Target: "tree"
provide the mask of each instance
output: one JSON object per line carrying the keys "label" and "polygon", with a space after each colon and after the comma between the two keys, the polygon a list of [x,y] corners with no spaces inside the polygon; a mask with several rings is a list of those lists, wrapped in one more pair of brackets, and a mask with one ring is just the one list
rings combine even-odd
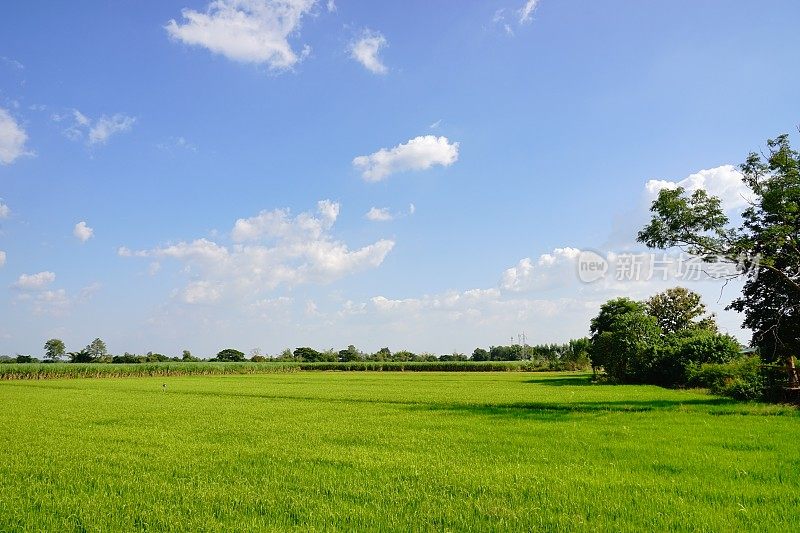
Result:
{"label": "tree", "polygon": [[652,219],[638,234],[639,241],[655,248],[677,247],[706,261],[734,265],[737,269],[730,276],[744,276],[746,280],[741,296],[734,300],[729,307],[745,314],[743,325],[753,331],[751,345],[760,347],[762,355],[771,360],[784,360],[789,368],[790,384],[797,385],[793,365],[794,357],[800,350],[800,154],[791,148],[787,134],[767,142],[768,154],[751,153],[740,167],[744,183],[749,190],[748,206],[743,212],[739,226],[731,226],[722,209],[720,199],[709,195],[701,189],[689,194],[682,188],[661,191],[651,207]]}
{"label": "tree", "polygon": [[54,338],[49,340],[45,342],[44,347],[45,353],[45,357],[55,361],[65,354],[65,345],[63,341],[59,339]]}
{"label": "tree", "polygon": [[106,344],[100,338],[96,338],[83,350],[88,356],[92,361],[100,361],[105,358],[108,354]]}
{"label": "tree", "polygon": [[[610,334],[614,332],[620,327],[619,322],[620,318],[629,313],[638,313],[646,311],[642,303],[623,297],[610,300],[603,304],[597,316],[592,319],[590,325],[591,336],[589,353],[593,372],[606,366],[614,348],[610,344],[611,339]],[[604,332],[609,335],[603,336]]]}
{"label": "tree", "polygon": [[482,348],[475,348],[471,356],[471,360],[476,361],[489,361],[489,352]]}
{"label": "tree", "polygon": [[324,358],[322,353],[312,348],[308,347],[299,347],[294,350],[293,355],[295,359],[299,361],[314,362],[321,362]]}
{"label": "tree", "polygon": [[693,329],[698,328],[716,331],[716,324],[712,315],[705,317],[706,307],[702,302],[699,294],[682,287],[674,287],[653,296],[645,301],[647,312],[654,317],[665,334],[671,334],[686,329]]}
{"label": "tree", "polygon": [[96,361],[92,354],[86,348],[77,352],[71,352],[67,353],[71,363],[90,363]]}
{"label": "tree", "polygon": [[193,356],[189,350],[183,350],[181,360],[184,362],[195,362],[199,360],[198,358]]}
{"label": "tree", "polygon": [[226,362],[243,362],[245,359],[245,354],[238,350],[232,348],[224,349],[217,353],[216,357],[217,361]]}
{"label": "tree", "polygon": [[353,345],[349,345],[347,348],[338,352],[338,361],[345,362],[358,361],[363,359],[363,354]]}

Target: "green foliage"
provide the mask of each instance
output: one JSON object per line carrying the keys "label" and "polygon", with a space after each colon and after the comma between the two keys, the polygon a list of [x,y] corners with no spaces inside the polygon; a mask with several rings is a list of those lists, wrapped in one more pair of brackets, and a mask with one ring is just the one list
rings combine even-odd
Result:
{"label": "green foliage", "polygon": [[599,313],[590,323],[591,341],[589,353],[592,367],[595,372],[601,368],[605,368],[612,364],[615,348],[613,344],[615,331],[619,331],[621,318],[631,313],[636,313],[640,314],[645,312],[643,304],[624,297],[610,300],[601,306]]}
{"label": "green foliage", "polygon": [[294,350],[293,355],[295,360],[300,361],[311,362],[315,362],[324,361],[324,357],[322,353],[312,348],[308,347],[299,347]]}
{"label": "green foliage", "polygon": [[482,348],[476,348],[473,352],[471,360],[476,361],[487,361],[490,359],[490,355],[488,351]]}
{"label": "green foliage", "polygon": [[59,339],[54,338],[45,342],[44,347],[45,353],[45,357],[54,361],[58,360],[61,356],[65,355],[66,351],[65,345],[63,341]]}
{"label": "green foliage", "polygon": [[347,348],[338,352],[338,360],[341,362],[348,362],[364,360],[365,356],[353,345],[349,345]]}
{"label": "green foliage", "polygon": [[106,345],[100,338],[96,338],[83,350],[88,358],[92,361],[107,362],[104,360],[108,357],[108,353]]}
{"label": "green foliage", "polygon": [[707,363],[699,365],[693,365],[689,367],[689,381],[692,385],[709,388],[712,393],[728,396],[740,400],[755,400],[760,399],[764,396],[765,380],[761,368],[762,362],[759,356],[751,356],[724,363]]}
{"label": "green foliage", "polygon": [[216,360],[222,362],[241,362],[245,361],[245,354],[238,350],[232,348],[224,349],[217,353]]}
{"label": "green foliage", "polygon": [[787,134],[769,141],[767,154],[751,153],[741,168],[745,183],[750,190],[749,205],[742,213],[741,222],[737,227],[729,227],[718,198],[709,196],[701,189],[689,195],[683,188],[661,191],[651,207],[652,220],[638,235],[639,240],[649,246],[659,248],[679,247],[688,252],[712,262],[723,262],[737,265],[746,279],[742,294],[729,307],[745,314],[743,326],[753,331],[752,345],[760,347],[762,355],[770,361],[786,360],[800,352],[800,154],[791,148]]}
{"label": "green foliage", "polygon": [[699,294],[682,287],[674,287],[653,296],[644,302],[648,313],[656,318],[659,326],[665,334],[671,334],[687,329],[698,328],[716,331],[716,324],[712,316],[704,317],[706,310]]}
{"label": "green foliage", "polygon": [[659,349],[654,351],[655,359],[651,366],[651,373],[643,380],[649,383],[671,386],[676,385],[686,385],[689,379],[688,371],[689,367],[710,363],[727,363],[741,357],[741,347],[736,339],[728,335],[722,335],[709,330],[689,328],[667,335]]}

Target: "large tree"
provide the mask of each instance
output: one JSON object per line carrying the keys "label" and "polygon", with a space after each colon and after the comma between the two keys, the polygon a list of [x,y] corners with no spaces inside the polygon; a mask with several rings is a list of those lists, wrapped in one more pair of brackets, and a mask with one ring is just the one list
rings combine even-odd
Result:
{"label": "large tree", "polygon": [[702,188],[689,194],[682,188],[661,191],[651,207],[652,219],[638,234],[639,241],[655,248],[678,247],[709,262],[733,264],[738,268],[732,275],[746,277],[743,293],[729,307],[745,314],[743,325],[753,331],[752,345],[760,347],[762,355],[769,360],[782,360],[787,362],[791,384],[797,384],[793,358],[800,350],[800,154],[791,148],[787,134],[767,142],[767,154],[751,153],[740,167],[744,183],[749,190],[747,207],[742,213],[739,225],[732,225],[722,209],[720,198],[708,195]]}
{"label": "large tree", "polygon": [[711,331],[718,330],[713,315],[704,316],[706,312],[706,308],[701,299],[700,295],[683,287],[674,287],[650,297],[644,302],[648,313],[656,318],[659,325],[666,335],[687,329],[707,329]]}
{"label": "large tree", "polygon": [[45,355],[48,358],[55,361],[65,354],[65,345],[63,341],[59,339],[54,338],[46,341],[44,345]]}

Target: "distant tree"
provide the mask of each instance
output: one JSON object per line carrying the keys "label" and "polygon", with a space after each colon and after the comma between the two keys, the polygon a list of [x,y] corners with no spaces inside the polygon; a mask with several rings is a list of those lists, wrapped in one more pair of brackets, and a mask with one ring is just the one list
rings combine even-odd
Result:
{"label": "distant tree", "polygon": [[151,352],[146,353],[146,362],[166,362],[171,360],[167,355]]}
{"label": "distant tree", "polygon": [[411,361],[418,360],[417,354],[407,350],[401,350],[392,354],[387,347],[378,352],[381,354],[382,360],[390,361],[405,362]]}
{"label": "distant tree", "polygon": [[295,359],[294,355],[291,349],[287,348],[285,348],[277,358],[280,361],[290,361],[295,360]]}
{"label": "distant tree", "polygon": [[591,342],[589,338],[585,338],[574,339],[570,340],[563,352],[563,359],[564,367],[568,370],[577,370],[587,368],[590,364],[590,357],[589,357]]}
{"label": "distant tree", "polygon": [[312,348],[308,347],[299,347],[294,350],[293,355],[295,360],[307,362],[320,362],[324,360],[322,353]]}
{"label": "distant tree", "polygon": [[657,320],[659,326],[665,334],[675,333],[682,330],[699,328],[716,331],[716,324],[713,315],[705,316],[706,308],[701,299],[700,295],[683,287],[674,287],[653,296],[645,301],[647,312]]}
{"label": "distant tree", "polygon": [[18,363],[30,363],[37,362],[32,356],[26,355],[17,355],[16,358],[15,362]]}
{"label": "distant tree", "polygon": [[181,360],[184,362],[194,362],[199,361],[199,358],[193,356],[189,350],[183,350]]}
{"label": "distant tree", "polygon": [[476,361],[488,361],[490,358],[489,352],[482,348],[475,348],[471,356],[471,360]]}
{"label": "distant tree", "polygon": [[44,347],[45,353],[45,357],[50,359],[54,361],[58,360],[61,356],[65,355],[65,345],[63,341],[59,339],[54,338],[45,342]]}
{"label": "distant tree", "polygon": [[107,357],[108,353],[106,345],[100,338],[95,338],[89,345],[88,344],[84,350],[88,355],[92,361],[101,361]]}
{"label": "distant tree", "polygon": [[362,353],[352,344],[345,349],[338,352],[338,360],[342,362],[349,362],[362,360],[364,357]]}
{"label": "distant tree", "polygon": [[75,352],[71,352],[67,353],[68,358],[69,358],[71,363],[90,363],[96,361],[92,354],[86,349]]}
{"label": "distant tree", "polygon": [[217,361],[226,362],[241,362],[245,361],[245,354],[238,350],[232,348],[224,349],[217,353],[216,358]]}
{"label": "distant tree", "polygon": [[466,355],[454,351],[452,354],[444,354],[438,357],[438,360],[443,361],[465,361],[468,359]]}

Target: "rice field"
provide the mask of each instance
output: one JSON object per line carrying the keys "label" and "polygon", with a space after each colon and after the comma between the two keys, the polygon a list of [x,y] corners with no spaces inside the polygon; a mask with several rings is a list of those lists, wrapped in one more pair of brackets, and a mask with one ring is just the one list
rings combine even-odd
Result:
{"label": "rice field", "polygon": [[457,530],[792,531],[800,525],[800,415],[794,407],[740,403],[696,391],[670,390],[649,386],[590,385],[587,374],[503,372],[286,372],[261,374],[1,381],[0,531],[31,530],[70,531],[146,530],[183,531]]}

